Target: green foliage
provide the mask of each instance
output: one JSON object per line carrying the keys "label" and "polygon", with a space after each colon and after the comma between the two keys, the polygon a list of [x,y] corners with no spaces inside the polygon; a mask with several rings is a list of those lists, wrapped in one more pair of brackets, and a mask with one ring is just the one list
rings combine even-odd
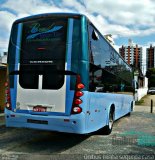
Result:
{"label": "green foliage", "polygon": [[135,101],[135,105],[140,105],[144,103],[144,100],[142,99],[138,101]]}
{"label": "green foliage", "polygon": [[155,77],[155,68],[152,68],[148,69],[146,73],[146,77],[149,78],[154,75]]}
{"label": "green foliage", "polygon": [[148,83],[149,81],[148,86],[149,87],[155,87],[155,68],[151,68],[149,69],[148,69],[146,73],[146,77],[148,78]]}

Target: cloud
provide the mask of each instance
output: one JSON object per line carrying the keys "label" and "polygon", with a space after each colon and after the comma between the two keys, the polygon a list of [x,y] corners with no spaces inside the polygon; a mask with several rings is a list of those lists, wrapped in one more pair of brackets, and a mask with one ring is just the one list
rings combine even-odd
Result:
{"label": "cloud", "polygon": [[[105,17],[108,21],[108,25],[102,27],[107,27],[106,31],[113,34],[120,36],[142,36],[149,35],[155,32],[155,5],[154,1],[148,0],[142,0],[138,1],[132,0],[128,1],[122,0],[112,1],[114,0],[97,0],[99,1],[92,0],[88,0],[86,4],[89,13],[93,14],[94,12],[97,13],[105,19]],[[102,21],[101,21],[97,23],[102,23]]]}
{"label": "cloud", "polygon": [[96,1],[92,0],[88,0],[90,1],[87,1],[87,5],[86,5],[89,11],[93,13],[94,11],[106,17],[111,21],[114,23],[125,25],[148,25],[149,22],[151,24],[149,25],[154,25],[155,5],[155,4],[153,1],[149,0],[142,0],[138,1],[132,0],[128,1],[122,0],[112,1],[114,0],[100,0]]}
{"label": "cloud", "polygon": [[7,50],[8,46],[9,37],[12,23],[15,19],[17,17],[11,13],[10,13],[6,11],[0,11],[1,18],[0,23],[0,53],[1,53]]}
{"label": "cloud", "polygon": [[12,23],[16,17],[16,16],[13,15],[13,14],[6,11],[0,11],[1,18],[0,23],[0,35],[5,34],[9,35],[8,34],[7,30],[8,31],[10,31],[10,30]]}
{"label": "cloud", "polygon": [[56,12],[58,11],[59,13],[60,9],[56,7],[55,6],[53,2],[52,4],[52,0],[50,3],[45,2],[47,1],[37,0],[18,0],[18,2],[15,0],[10,0],[12,1],[8,1],[2,5],[3,8],[7,8],[13,10],[15,13],[16,11],[17,17],[19,17],[20,19],[21,15],[30,15],[42,13],[52,12]]}
{"label": "cloud", "polygon": [[77,11],[75,12],[85,13],[86,9],[84,3],[80,2],[82,1],[70,0],[62,0],[61,7],[64,8],[68,8],[72,11],[74,12]]}
{"label": "cloud", "polygon": [[155,46],[155,41],[151,42],[153,41],[151,41],[147,43],[147,47],[148,46],[151,44],[153,46]]}
{"label": "cloud", "polygon": [[112,34],[115,39],[121,37],[144,36],[150,35],[155,32],[155,4],[153,0],[142,0],[138,1],[132,0],[128,1],[124,0],[116,0],[118,1],[110,0],[88,0],[90,1],[82,0],[26,0],[7,0],[2,3],[0,7],[0,13],[1,17],[0,26],[0,48],[2,48],[2,43],[8,43],[11,25],[13,21],[19,18],[24,17],[31,15],[43,13],[64,12],[75,12],[82,13],[88,16],[89,18],[101,32],[103,34]]}

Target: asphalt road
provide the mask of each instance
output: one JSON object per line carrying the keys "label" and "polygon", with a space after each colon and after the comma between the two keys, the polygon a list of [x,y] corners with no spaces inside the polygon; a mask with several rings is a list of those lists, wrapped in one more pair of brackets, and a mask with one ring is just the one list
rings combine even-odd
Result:
{"label": "asphalt road", "polygon": [[[142,159],[144,157],[149,160],[155,159],[155,109],[153,114],[149,113],[150,109],[148,106],[136,106],[133,112],[130,117],[124,117],[115,122],[112,133],[109,136],[96,134],[92,135],[80,135],[52,132],[36,130],[28,129],[8,128],[0,126],[0,159],[4,160],[29,159],[37,160],[56,159],[119,159],[128,159],[134,158],[128,156],[137,156]],[[120,156],[124,156],[123,158]]]}

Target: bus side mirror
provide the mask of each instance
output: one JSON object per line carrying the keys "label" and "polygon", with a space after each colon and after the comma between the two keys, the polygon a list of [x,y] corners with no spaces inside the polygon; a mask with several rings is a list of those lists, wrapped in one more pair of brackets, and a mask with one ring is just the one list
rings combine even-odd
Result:
{"label": "bus side mirror", "polygon": [[135,84],[134,88],[136,89],[139,89],[139,85],[136,81]]}
{"label": "bus side mirror", "polygon": [[94,30],[93,29],[92,35],[92,39],[96,41],[99,40],[99,37],[96,31]]}
{"label": "bus side mirror", "polygon": [[133,83],[133,85],[132,85],[135,90],[138,89],[139,89],[139,85],[137,81],[134,80]]}
{"label": "bus side mirror", "polygon": [[139,89],[139,85],[136,81],[136,89]]}

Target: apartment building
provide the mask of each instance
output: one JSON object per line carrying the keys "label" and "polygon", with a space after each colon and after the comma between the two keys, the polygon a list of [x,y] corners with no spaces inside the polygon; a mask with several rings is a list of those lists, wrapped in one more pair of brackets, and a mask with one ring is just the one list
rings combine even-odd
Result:
{"label": "apartment building", "polygon": [[142,51],[142,47],[140,47],[136,44],[137,45],[133,44],[133,43],[130,39],[128,45],[129,46],[121,46],[123,47],[119,48],[119,52],[122,57],[124,58],[127,63],[137,69],[139,69],[143,70],[142,67],[143,69],[143,64]]}
{"label": "apartment building", "polygon": [[144,58],[142,52],[143,54],[143,50],[141,46],[140,48],[138,45],[133,43],[131,39],[129,39],[128,46],[123,46],[123,44],[121,48],[119,48],[119,52],[120,54],[128,64],[134,68],[136,75],[134,79],[136,80],[139,86],[140,87],[144,87],[145,85],[145,81],[144,74],[145,76],[146,68],[144,71]]}
{"label": "apartment building", "polygon": [[0,56],[0,112],[3,112],[4,111],[5,99],[5,86],[4,85],[6,81],[6,71],[7,73],[6,65],[6,61],[7,55],[5,52],[3,56]]}
{"label": "apartment building", "polygon": [[155,68],[155,46],[150,45],[150,47],[146,49],[146,61],[147,69],[151,68]]}

